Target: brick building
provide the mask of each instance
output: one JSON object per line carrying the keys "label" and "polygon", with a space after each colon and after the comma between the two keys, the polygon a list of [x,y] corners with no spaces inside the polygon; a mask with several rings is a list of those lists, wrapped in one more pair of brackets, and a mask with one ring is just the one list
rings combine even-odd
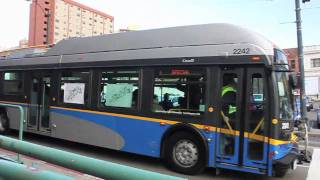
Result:
{"label": "brick building", "polygon": [[71,0],[33,0],[30,6],[29,39],[28,45],[33,46],[47,44],[52,44],[56,43],[61,40],[71,37],[79,37],[100,35],[105,34],[112,33],[114,30],[114,17],[107,14],[84,5]]}

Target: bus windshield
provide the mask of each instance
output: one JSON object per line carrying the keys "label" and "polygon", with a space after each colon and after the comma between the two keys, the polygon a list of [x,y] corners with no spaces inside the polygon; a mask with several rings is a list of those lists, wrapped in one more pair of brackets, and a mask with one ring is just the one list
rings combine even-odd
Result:
{"label": "bus windshield", "polygon": [[278,89],[279,102],[280,112],[279,118],[283,120],[293,120],[293,112],[292,97],[291,88],[289,84],[289,77],[287,72],[276,72],[276,78]]}

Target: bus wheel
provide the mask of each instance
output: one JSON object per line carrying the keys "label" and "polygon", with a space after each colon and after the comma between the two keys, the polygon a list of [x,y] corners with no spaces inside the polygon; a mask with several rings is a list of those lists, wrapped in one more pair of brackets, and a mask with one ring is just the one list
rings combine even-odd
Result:
{"label": "bus wheel", "polygon": [[9,127],[8,120],[4,114],[0,114],[0,134],[4,134],[8,133]]}
{"label": "bus wheel", "polygon": [[165,160],[168,167],[174,171],[186,174],[191,174],[189,175],[200,173],[204,169],[205,165],[205,150],[202,144],[198,138],[189,133],[183,132],[177,132],[170,137],[167,142],[165,150]]}
{"label": "bus wheel", "polygon": [[277,177],[284,177],[286,174],[288,170],[288,168],[277,168],[276,167],[274,176]]}

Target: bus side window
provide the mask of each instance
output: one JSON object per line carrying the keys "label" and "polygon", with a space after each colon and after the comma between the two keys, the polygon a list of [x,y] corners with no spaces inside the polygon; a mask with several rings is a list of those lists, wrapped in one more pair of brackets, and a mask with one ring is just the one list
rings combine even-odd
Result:
{"label": "bus side window", "polygon": [[60,103],[69,104],[85,105],[88,101],[88,88],[90,72],[86,71],[64,71],[61,73],[60,92]]}
{"label": "bus side window", "polygon": [[153,91],[154,93],[152,112],[172,114],[189,115],[194,116],[203,114],[205,109],[205,101],[204,103],[205,95],[205,77],[203,69],[179,69],[163,68],[165,69],[156,70],[155,75]]}
{"label": "bus side window", "polygon": [[101,73],[100,92],[100,107],[105,108],[111,107],[128,108],[134,108],[134,109],[138,107],[139,91],[138,83],[139,77],[139,70],[111,70],[109,71],[104,71]]}
{"label": "bus side window", "polygon": [[1,83],[2,85],[1,94],[5,94],[8,95],[12,94],[13,95],[22,94],[23,92],[23,77],[22,72],[4,72],[2,75]]}

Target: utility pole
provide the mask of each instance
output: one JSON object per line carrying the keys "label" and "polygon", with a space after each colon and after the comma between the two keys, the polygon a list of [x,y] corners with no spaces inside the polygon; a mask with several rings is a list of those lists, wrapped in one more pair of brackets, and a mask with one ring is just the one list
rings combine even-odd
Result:
{"label": "utility pole", "polygon": [[[306,100],[305,87],[305,83],[304,78],[305,80],[304,63],[303,47],[302,36],[301,15],[300,0],[295,0],[295,2],[296,10],[295,8],[296,14],[296,21],[297,35],[298,53],[298,57],[300,69],[300,81],[301,85],[300,90],[300,107],[301,117],[304,122],[307,123],[306,108]],[[303,3],[311,1],[309,0],[302,0]]]}

